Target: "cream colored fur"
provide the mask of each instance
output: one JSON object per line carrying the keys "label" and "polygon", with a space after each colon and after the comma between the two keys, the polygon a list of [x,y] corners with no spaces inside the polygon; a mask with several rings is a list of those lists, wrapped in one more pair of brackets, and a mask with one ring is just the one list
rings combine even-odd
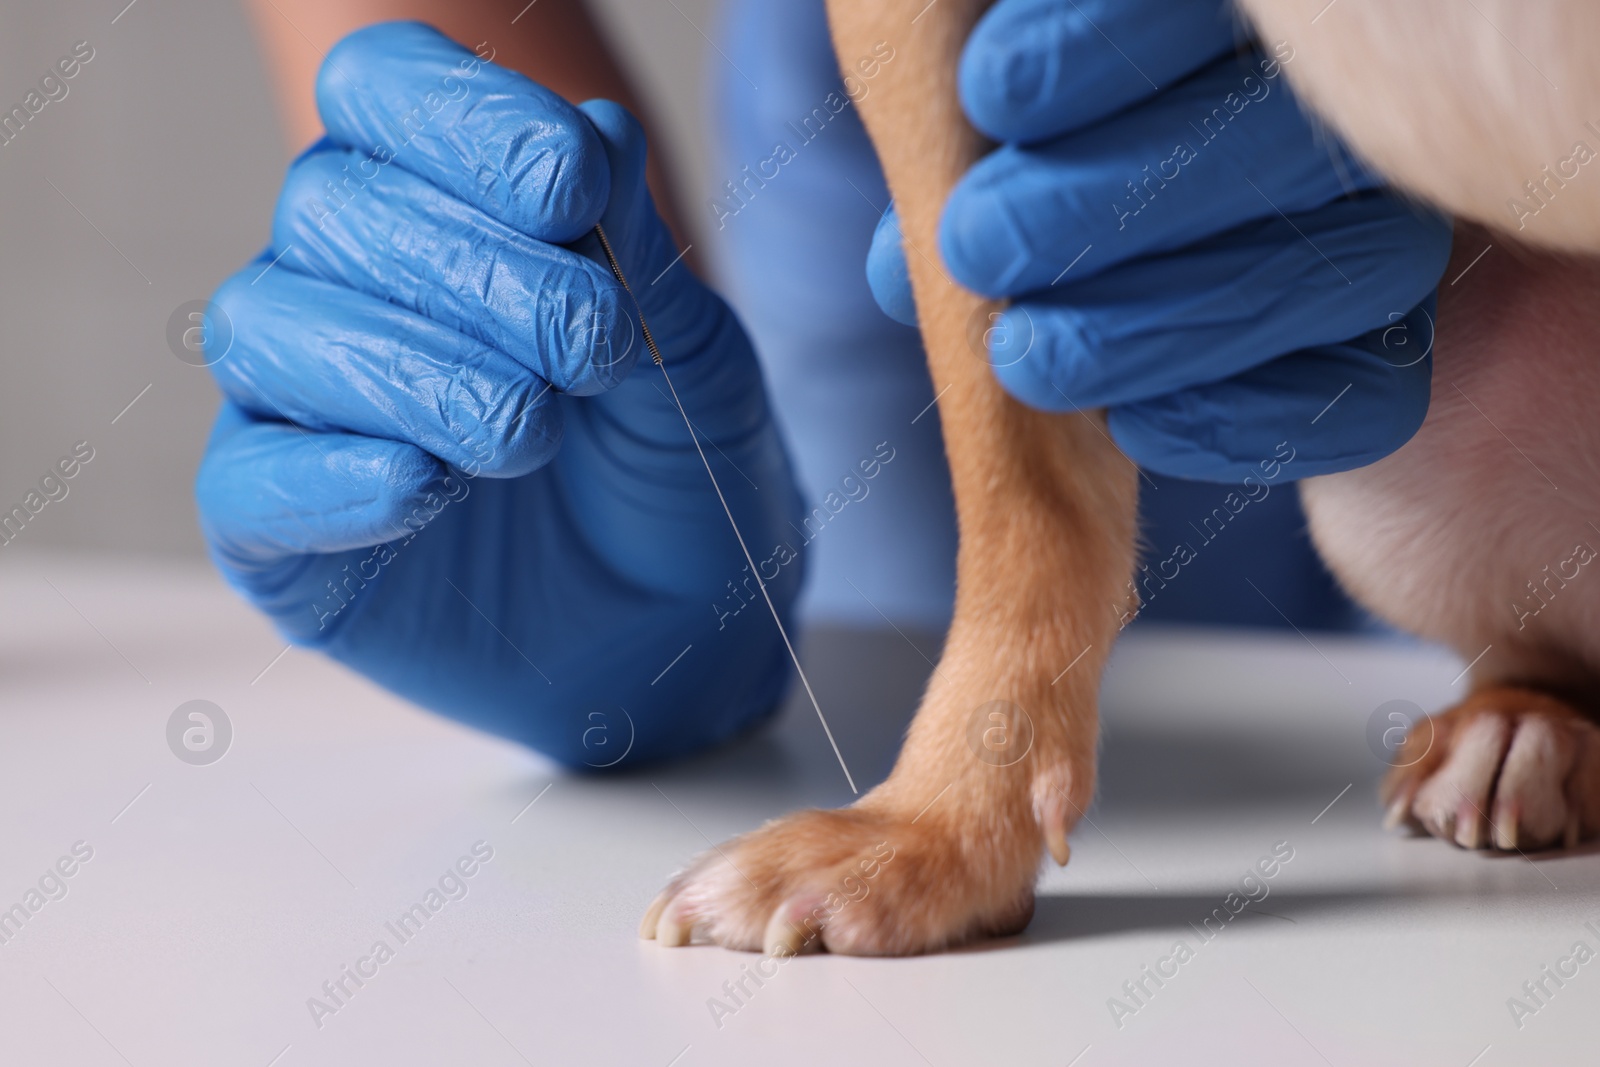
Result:
{"label": "cream colored fur", "polygon": [[[1453,213],[1546,247],[1585,251],[1600,249],[1600,4],[1570,0],[1334,0],[1238,0],[1266,40],[1290,42],[1296,52],[1287,74],[1300,97],[1353,147],[1399,185]],[[1570,163],[1580,142],[1596,155],[1588,164]]]}

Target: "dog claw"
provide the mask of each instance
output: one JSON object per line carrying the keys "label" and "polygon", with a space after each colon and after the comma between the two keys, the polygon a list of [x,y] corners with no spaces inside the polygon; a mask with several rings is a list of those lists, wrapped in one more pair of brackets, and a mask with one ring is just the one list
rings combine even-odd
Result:
{"label": "dog claw", "polygon": [[807,937],[804,929],[788,919],[792,909],[786,905],[777,910],[770,919],[763,938],[763,953],[770,957],[781,957],[799,954],[804,947]]}
{"label": "dog claw", "polygon": [[655,938],[663,947],[680,947],[688,945],[692,939],[693,926],[672,915],[669,910],[664,910],[658,921]]}
{"label": "dog claw", "polygon": [[1391,831],[1409,825],[1411,821],[1409,812],[1410,798],[1407,794],[1396,799],[1388,807],[1383,823],[1384,829]]}
{"label": "dog claw", "polygon": [[1071,852],[1067,837],[1072,820],[1068,811],[1072,775],[1069,767],[1062,765],[1044,774],[1035,782],[1034,805],[1035,817],[1043,834],[1047,850],[1054,861],[1060,866],[1068,865]]}
{"label": "dog claw", "polygon": [[1456,815],[1454,839],[1458,846],[1472,851],[1481,848],[1485,845],[1484,821],[1479,811],[1468,802],[1463,802]]}
{"label": "dog claw", "polygon": [[1494,847],[1503,851],[1517,851],[1519,847],[1519,812],[1511,805],[1497,806],[1494,828]]}
{"label": "dog claw", "polygon": [[639,929],[639,938],[646,940],[655,939],[661,915],[669,900],[668,892],[664,891],[657,895],[648,907],[641,921]]}
{"label": "dog claw", "polygon": [[1056,824],[1049,827],[1046,832],[1046,841],[1049,852],[1053,860],[1060,866],[1066,866],[1069,861],[1071,852],[1064,825]]}
{"label": "dog claw", "polygon": [[764,949],[768,955],[789,955],[813,953],[824,950],[823,924],[818,919],[828,911],[825,897],[808,892],[789,898],[774,912],[767,926],[763,939]]}

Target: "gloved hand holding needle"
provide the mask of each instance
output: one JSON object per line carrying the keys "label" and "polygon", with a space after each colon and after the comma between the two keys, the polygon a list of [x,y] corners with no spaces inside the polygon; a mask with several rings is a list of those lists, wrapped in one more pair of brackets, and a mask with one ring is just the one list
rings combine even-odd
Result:
{"label": "gloved hand holding needle", "polygon": [[[225,399],[197,484],[204,533],[223,574],[292,640],[315,647],[409,698],[577,765],[666,757],[724,739],[777,705],[788,656],[766,609],[720,618],[711,602],[747,577],[745,561],[680,413],[647,358],[632,302],[608,269],[591,231],[601,221],[657,339],[670,356],[672,376],[740,528],[763,564],[801,510],[748,340],[732,313],[683,266],[646,190],[643,131],[621,107],[600,100],[578,107],[416,24],[394,23],[356,32],[329,53],[316,93],[328,136],[291,166],[274,218],[271,247],[219,289],[214,301],[234,326],[233,348],[212,368]],[[801,560],[769,570],[767,588],[784,614],[801,584]]]}

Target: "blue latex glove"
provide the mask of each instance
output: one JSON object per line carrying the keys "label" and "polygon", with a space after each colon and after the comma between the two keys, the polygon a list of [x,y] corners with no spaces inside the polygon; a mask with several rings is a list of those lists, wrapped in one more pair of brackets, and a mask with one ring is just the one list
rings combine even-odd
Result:
{"label": "blue latex glove", "polygon": [[328,55],[316,91],[328,137],[291,166],[275,213],[272,248],[220,288],[213,305],[232,322],[233,343],[212,369],[226,399],[196,484],[204,535],[227,580],[271,617],[289,641],[316,648],[420,704],[529,745],[570,765],[604,766],[672,756],[727,738],[776,707],[788,676],[786,653],[681,416],[644,351],[632,304],[603,262],[592,228],[602,221],[777,606],[787,614],[801,584],[801,561],[773,547],[791,541],[802,509],[748,340],[728,307],[685,268],[646,191],[643,130],[620,106],[598,100],[575,108],[523,77],[479,60],[426,27],[396,22],[355,32]]}
{"label": "blue latex glove", "polygon": [[[978,129],[1004,144],[974,166],[950,195],[941,222],[939,251],[956,282],[1012,304],[983,334],[997,377],[1018,400],[1049,410],[1107,407],[1111,434],[1130,457],[1149,469],[1181,477],[1229,482],[1251,473],[1285,440],[1295,451],[1292,478],[1358,467],[1393,452],[1417,430],[1428,407],[1433,293],[1449,254],[1450,224],[1405,202],[1310,123],[1289,92],[1283,71],[1294,59],[1287,45],[1235,54],[1231,12],[1215,0],[1000,0],[982,19],[964,47],[959,82],[964,108]],[[868,260],[868,277],[880,306],[899,321],[915,321],[898,226],[891,210],[879,225]]]}

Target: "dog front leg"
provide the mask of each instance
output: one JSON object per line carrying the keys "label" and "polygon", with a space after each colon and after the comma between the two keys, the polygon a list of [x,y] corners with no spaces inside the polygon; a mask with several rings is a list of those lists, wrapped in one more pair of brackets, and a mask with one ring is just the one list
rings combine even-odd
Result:
{"label": "dog front leg", "polygon": [[1001,309],[952,283],[939,260],[936,229],[946,195],[985,146],[959,109],[955,75],[960,48],[985,3],[970,0],[832,0],[829,11],[837,53],[847,70],[858,57],[892,55],[859,105],[895,198],[951,469],[960,529],[957,600],[947,644],[891,777],[849,809],[797,813],[764,826],[704,856],[675,880],[650,908],[640,932],[669,944],[686,944],[695,928],[728,947],[788,952],[818,947],[860,954],[906,954],[935,950],[978,936],[1015,932],[1028,922],[1041,854],[1067,862],[1067,834],[1093,798],[1099,675],[1130,597],[1137,473],[1110,441],[1099,414],[1051,415],[1026,408],[1001,390],[989,367],[983,338]]}

